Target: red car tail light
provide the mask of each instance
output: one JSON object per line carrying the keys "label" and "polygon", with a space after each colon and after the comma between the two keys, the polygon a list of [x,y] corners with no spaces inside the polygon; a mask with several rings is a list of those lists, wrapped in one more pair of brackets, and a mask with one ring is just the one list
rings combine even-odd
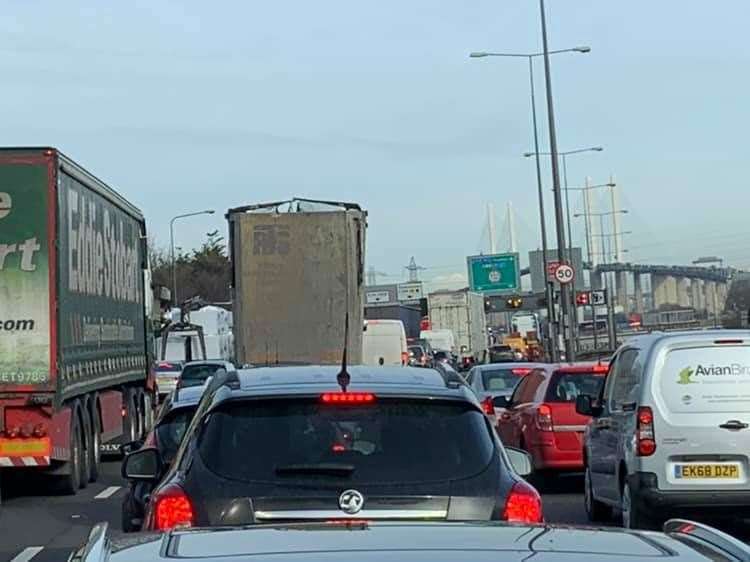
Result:
{"label": "red car tail light", "polygon": [[172,529],[176,527],[191,527],[194,523],[194,510],[191,501],[182,488],[174,484],[172,484],[159,491],[154,501],[154,521],[156,530],[165,530]]}
{"label": "red car tail light", "polygon": [[503,519],[509,522],[532,523],[543,523],[543,518],[542,502],[540,496],[536,489],[524,481],[520,481],[514,484],[506,500],[503,515]]}
{"label": "red car tail light", "polygon": [[512,374],[519,376],[524,376],[530,373],[533,370],[530,368],[515,368],[511,369]]}
{"label": "red car tail light", "polygon": [[653,418],[653,413],[650,407],[639,407],[637,414],[637,426],[636,430],[637,452],[638,456],[648,456],[653,455],[656,450],[656,445]]}
{"label": "red car tail light", "polygon": [[323,393],[320,398],[323,403],[328,404],[342,404],[346,405],[357,404],[371,404],[375,402],[376,397],[373,393],[359,392],[339,392],[335,393]]}
{"label": "red car tail light", "polygon": [[545,404],[540,404],[537,409],[536,416],[536,427],[541,431],[553,431],[552,411],[549,405]]}
{"label": "red car tail light", "polygon": [[489,416],[494,415],[494,406],[492,397],[487,397],[481,402],[481,406],[484,413]]}

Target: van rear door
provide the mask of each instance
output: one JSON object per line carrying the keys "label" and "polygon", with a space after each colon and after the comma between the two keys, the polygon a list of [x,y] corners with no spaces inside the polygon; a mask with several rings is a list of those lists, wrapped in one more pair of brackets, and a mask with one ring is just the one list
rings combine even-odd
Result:
{"label": "van rear door", "polygon": [[746,489],[750,480],[750,467],[748,457],[750,453],[750,339],[718,339],[714,333],[704,338],[691,337],[683,341],[670,342],[657,352],[653,360],[654,376],[650,384],[655,403],[654,428],[657,447],[653,457],[660,465],[659,483],[661,489]]}

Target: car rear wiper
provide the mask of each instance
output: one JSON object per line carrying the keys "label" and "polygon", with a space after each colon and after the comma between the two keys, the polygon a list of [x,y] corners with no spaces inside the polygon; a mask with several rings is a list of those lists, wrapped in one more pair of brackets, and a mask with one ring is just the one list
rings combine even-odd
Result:
{"label": "car rear wiper", "polygon": [[277,466],[274,473],[281,476],[304,475],[344,476],[350,476],[355,470],[355,466],[350,464],[332,463],[319,463],[315,464],[293,464]]}

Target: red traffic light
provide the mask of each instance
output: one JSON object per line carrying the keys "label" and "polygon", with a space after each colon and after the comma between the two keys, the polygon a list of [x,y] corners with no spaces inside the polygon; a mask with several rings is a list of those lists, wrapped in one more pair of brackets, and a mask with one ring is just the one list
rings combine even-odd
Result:
{"label": "red traffic light", "polygon": [[585,306],[591,304],[591,294],[587,290],[583,292],[578,292],[576,295],[576,304],[579,306]]}

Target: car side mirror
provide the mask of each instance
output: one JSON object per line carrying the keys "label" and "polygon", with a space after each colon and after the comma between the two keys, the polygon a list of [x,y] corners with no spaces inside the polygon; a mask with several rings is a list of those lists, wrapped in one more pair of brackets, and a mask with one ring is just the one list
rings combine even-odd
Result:
{"label": "car side mirror", "polygon": [[501,395],[502,396],[497,396],[493,398],[493,406],[496,408],[502,408],[507,409],[510,405],[510,401],[507,396]]}
{"label": "car side mirror", "polygon": [[591,395],[581,394],[576,397],[575,409],[578,414],[592,417],[596,417],[600,416],[602,412],[602,408],[596,403]]}
{"label": "car side mirror", "polygon": [[525,477],[529,476],[533,472],[533,468],[531,456],[526,451],[511,447],[504,447],[513,470],[520,476]]}
{"label": "car side mirror", "polygon": [[120,452],[125,456],[130,454],[139,449],[143,446],[144,440],[136,440],[125,443],[120,446]]}
{"label": "car side mirror", "polygon": [[122,465],[122,475],[124,479],[139,481],[155,481],[159,479],[162,471],[162,462],[157,449],[148,447],[133,452],[126,456]]}

